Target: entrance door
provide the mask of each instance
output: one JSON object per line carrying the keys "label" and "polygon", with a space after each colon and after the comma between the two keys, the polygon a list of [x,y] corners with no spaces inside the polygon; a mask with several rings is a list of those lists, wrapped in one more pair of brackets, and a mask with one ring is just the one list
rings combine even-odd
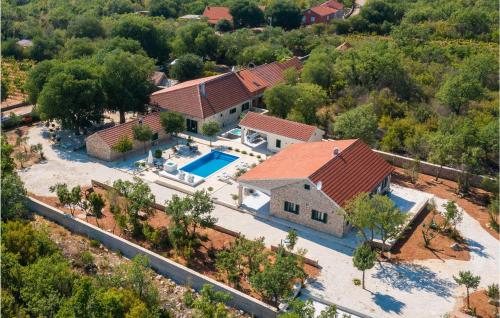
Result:
{"label": "entrance door", "polygon": [[195,133],[198,133],[198,126],[197,121],[190,119],[186,119],[186,127],[187,131]]}

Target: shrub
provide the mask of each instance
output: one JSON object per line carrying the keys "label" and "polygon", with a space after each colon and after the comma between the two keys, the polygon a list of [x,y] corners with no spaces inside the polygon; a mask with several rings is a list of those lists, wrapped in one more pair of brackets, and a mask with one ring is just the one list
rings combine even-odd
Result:
{"label": "shrub", "polygon": [[236,152],[240,152],[240,150],[239,149],[235,149]]}
{"label": "shrub", "polygon": [[353,282],[355,286],[360,286],[361,284],[361,280],[356,278],[352,280],[354,281]]}
{"label": "shrub", "polygon": [[194,302],[195,296],[194,298],[194,294],[191,290],[187,290],[183,295],[183,302],[186,307],[191,308]]}
{"label": "shrub", "polygon": [[76,266],[81,268],[88,274],[96,273],[97,269],[97,267],[94,262],[94,256],[88,251],[83,251],[78,257],[75,261]]}
{"label": "shrub", "polygon": [[99,248],[101,244],[98,240],[96,240],[92,239],[91,241],[90,239],[90,246],[95,248]]}
{"label": "shrub", "polygon": [[247,154],[247,151],[244,150],[240,152],[243,154]]}
{"label": "shrub", "polygon": [[213,187],[211,187],[211,186],[206,189],[210,192],[212,192],[214,190]]}
{"label": "shrub", "polygon": [[260,159],[261,157],[261,155],[257,155],[256,158]]}
{"label": "shrub", "polygon": [[249,155],[253,157],[255,155],[253,153],[249,153]]}
{"label": "shrub", "polygon": [[232,147],[228,147],[228,150],[231,151],[234,149]]}
{"label": "shrub", "polygon": [[252,163],[251,166],[251,168],[254,168],[258,165],[256,163]]}
{"label": "shrub", "polygon": [[160,149],[156,149],[158,150],[155,150],[154,157],[159,159],[160,158],[162,157],[162,151]]}

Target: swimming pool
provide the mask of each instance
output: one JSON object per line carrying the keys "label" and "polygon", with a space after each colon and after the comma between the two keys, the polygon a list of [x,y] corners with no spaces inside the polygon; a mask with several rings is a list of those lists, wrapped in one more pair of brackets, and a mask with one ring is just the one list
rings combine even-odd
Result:
{"label": "swimming pool", "polygon": [[184,166],[179,170],[189,173],[205,178],[238,159],[239,157],[231,155],[215,150]]}
{"label": "swimming pool", "polygon": [[236,136],[241,136],[241,128],[233,128],[232,130],[228,131],[228,133]]}

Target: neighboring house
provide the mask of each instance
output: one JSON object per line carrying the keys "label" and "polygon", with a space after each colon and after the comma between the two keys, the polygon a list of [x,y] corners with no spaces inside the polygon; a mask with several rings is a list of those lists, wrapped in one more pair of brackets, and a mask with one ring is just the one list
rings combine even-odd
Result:
{"label": "neighboring house", "polygon": [[265,89],[273,86],[284,80],[283,71],[291,67],[301,69],[301,63],[296,57],[286,61],[266,64],[250,69],[246,69],[184,82],[155,92],[150,96],[150,104],[162,110],[178,112],[184,115],[186,119],[186,129],[190,132],[198,133],[203,123],[210,121],[218,121],[222,127],[232,124],[239,120],[241,113],[246,111],[253,107],[262,106],[262,96]]}
{"label": "neighboring house", "polygon": [[239,185],[239,204],[241,204],[245,188],[261,191],[270,196],[269,209],[270,214],[317,230],[341,237],[349,231],[350,225],[345,219],[343,209],[348,201],[362,192],[377,193],[384,193],[390,188],[390,177],[393,170],[392,166],[360,140],[335,140],[292,144],[267,160],[244,174],[238,179]]}
{"label": "neighboring house", "polygon": [[337,47],[336,46],[336,50],[343,52],[344,52],[352,48],[352,45],[351,44],[347,42],[343,42],[342,44]]}
{"label": "neighboring house", "polygon": [[143,148],[145,144],[134,139],[133,130],[133,126],[140,124],[148,125],[153,130],[153,137],[151,142],[146,145],[149,146],[154,142],[161,142],[169,137],[164,130],[160,121],[160,115],[158,112],[147,115],[126,123],[117,125],[97,132],[86,138],[86,150],[88,155],[107,161],[113,161],[123,156],[123,154],[117,152],[112,149],[117,143],[122,136],[126,136],[130,138],[134,144],[132,152]]}
{"label": "neighboring house", "polygon": [[194,21],[199,20],[201,20],[202,16],[201,15],[187,14],[189,15],[185,15],[178,18],[178,19],[183,20],[192,20],[190,21],[196,20]]}
{"label": "neighboring house", "polygon": [[150,77],[151,82],[157,87],[161,88],[170,87],[178,83],[178,80],[168,79],[165,73],[163,72],[155,71]]}
{"label": "neighboring house", "polygon": [[236,122],[239,118],[241,113],[250,108],[251,96],[239,79],[236,73],[232,72],[184,82],[168,88],[163,89],[153,93],[150,98],[150,104],[164,110],[176,112],[183,114],[186,119],[186,127],[187,131],[196,133],[200,132],[200,128],[205,122],[216,121],[223,127]]}
{"label": "neighboring house", "polygon": [[248,112],[245,117],[241,120],[239,124],[241,128],[241,142],[248,145],[252,146],[254,140],[259,136],[267,141],[267,149],[273,152],[277,152],[292,144],[313,141],[321,141],[325,132],[316,127],[279,118],[256,113],[254,112]]}
{"label": "neighboring house", "polygon": [[342,19],[344,15],[344,5],[334,0],[330,0],[319,5],[306,10],[303,17],[303,24],[308,25],[319,23],[327,23],[334,19]]}
{"label": "neighboring house", "polygon": [[22,39],[18,41],[17,40],[16,44],[24,48],[31,47],[33,46],[33,42],[31,40],[27,39]]}
{"label": "neighboring house", "polygon": [[233,18],[228,7],[219,7],[207,6],[203,12],[203,16],[207,18],[209,24],[215,25],[221,20],[227,20],[231,22],[233,21]]}
{"label": "neighboring house", "polygon": [[263,102],[262,97],[265,89],[270,88],[284,81],[285,80],[284,75],[285,69],[294,68],[299,72],[302,68],[302,64],[298,57],[294,57],[286,61],[280,62],[274,62],[261,65],[251,68],[240,70],[237,74],[249,92],[252,96],[253,101],[252,106],[255,107],[263,107]]}

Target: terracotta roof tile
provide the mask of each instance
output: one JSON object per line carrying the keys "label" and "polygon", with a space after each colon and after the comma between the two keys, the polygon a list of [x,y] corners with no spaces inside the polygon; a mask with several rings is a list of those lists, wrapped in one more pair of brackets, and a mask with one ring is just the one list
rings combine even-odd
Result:
{"label": "terracotta roof tile", "polygon": [[[108,146],[113,147],[118,141],[122,136],[128,136],[133,141],[133,126],[139,124],[141,117],[132,121],[121,124],[96,132],[95,134],[101,137],[102,139]],[[163,128],[160,121],[160,113],[156,112],[142,117],[142,123],[149,126],[154,133],[161,131]]]}
{"label": "terracotta roof tile", "polygon": [[319,5],[322,6],[326,6],[337,10],[341,10],[345,7],[344,6],[343,4],[338,2],[334,0],[330,0],[325,2]]}
{"label": "terracotta roof tile", "polygon": [[[214,114],[246,101],[250,99],[250,95],[235,73],[226,73],[224,74],[188,81],[163,89],[153,93],[150,98],[151,103],[165,109],[177,112],[199,118],[206,118]],[[202,95],[200,88],[201,84],[205,86],[205,95]]]}
{"label": "terracotta roof tile", "polygon": [[256,113],[254,112],[248,112],[244,118],[240,122],[240,126],[242,126],[275,134],[291,138],[296,140],[307,141],[311,138],[317,130],[317,127],[295,122],[280,118]]}
{"label": "terracotta roof tile", "polygon": [[213,24],[215,24],[220,20],[224,19],[229,21],[233,21],[233,18],[228,7],[217,7],[207,6],[202,15],[208,18],[208,23]]}
{"label": "terracotta roof tile", "polygon": [[327,6],[317,6],[310,9],[311,11],[320,16],[328,16],[337,12],[337,10],[333,8],[331,8]]}
{"label": "terracotta roof tile", "polygon": [[[292,144],[277,154],[241,176],[238,180],[244,181],[278,179],[304,179],[308,178],[315,183],[322,182],[322,191],[338,204],[342,206],[349,200],[361,192],[369,192],[395,169],[359,139],[356,140],[340,140]],[[334,147],[340,148],[338,156],[333,156]]]}

